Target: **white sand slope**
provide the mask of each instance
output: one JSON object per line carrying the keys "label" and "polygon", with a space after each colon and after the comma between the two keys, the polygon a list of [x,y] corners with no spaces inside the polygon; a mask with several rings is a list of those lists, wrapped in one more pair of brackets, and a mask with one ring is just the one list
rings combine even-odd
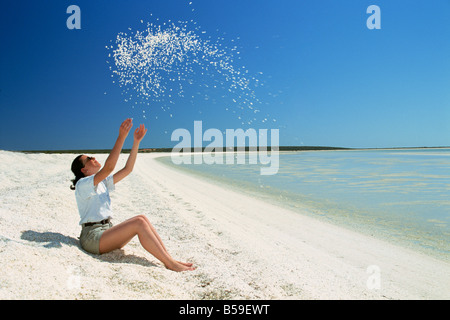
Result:
{"label": "white sand slope", "polygon": [[[450,265],[445,262],[351,231],[260,201],[166,167],[153,159],[161,154],[139,154],[134,172],[116,186],[116,191],[111,194],[115,224],[138,214],[145,214],[159,232],[169,251],[175,258],[192,262],[197,266],[196,271],[177,273],[165,269],[161,263],[143,249],[135,237],[124,249],[99,256],[88,254],[81,249],[77,238],[80,232],[79,219],[73,192],[69,188],[71,178],[70,165],[76,154],[28,154],[0,151],[0,259],[3,268],[0,274],[0,299],[450,299]],[[127,155],[121,155],[117,169],[124,165]],[[107,155],[95,155],[103,163]]]}

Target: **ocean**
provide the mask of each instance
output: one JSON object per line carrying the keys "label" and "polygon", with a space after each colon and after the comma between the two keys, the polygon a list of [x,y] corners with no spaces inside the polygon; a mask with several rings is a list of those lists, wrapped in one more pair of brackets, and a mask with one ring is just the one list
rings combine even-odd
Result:
{"label": "ocean", "polygon": [[279,171],[273,175],[260,175],[261,164],[249,164],[249,160],[242,164],[226,164],[225,160],[220,164],[173,164],[171,157],[157,158],[160,162],[188,173],[200,176],[210,181],[241,192],[341,226],[369,234],[425,253],[446,261],[450,259],[450,148],[426,148],[422,149],[389,149],[279,152]]}

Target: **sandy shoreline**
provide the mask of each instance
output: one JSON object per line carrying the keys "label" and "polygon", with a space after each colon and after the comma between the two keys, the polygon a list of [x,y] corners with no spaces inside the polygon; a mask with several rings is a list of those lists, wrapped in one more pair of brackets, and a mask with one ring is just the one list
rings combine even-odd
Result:
{"label": "sandy shoreline", "polygon": [[[136,237],[122,250],[98,256],[85,253],[79,246],[77,238],[80,232],[79,219],[73,192],[69,188],[71,178],[70,165],[74,154],[28,154],[0,151],[0,259],[3,271],[0,275],[0,299],[450,299],[450,265],[439,260],[351,231],[248,197],[166,167],[153,159],[161,154],[139,154],[134,172],[116,187],[116,191],[111,196],[115,214],[113,222],[118,223],[137,214],[145,214],[157,229],[171,254],[178,259],[191,261],[198,267],[194,272],[175,273],[165,269],[161,263],[142,249]],[[117,169],[125,163],[127,155],[121,155]],[[102,164],[107,155],[99,154],[97,158]]]}

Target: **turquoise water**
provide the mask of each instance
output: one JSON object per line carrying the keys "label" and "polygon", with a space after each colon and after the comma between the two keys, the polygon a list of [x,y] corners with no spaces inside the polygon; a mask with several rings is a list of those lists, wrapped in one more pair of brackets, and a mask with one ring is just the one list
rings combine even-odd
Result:
{"label": "turquoise water", "polygon": [[278,174],[268,176],[260,175],[260,164],[224,164],[185,164],[177,165],[173,164],[170,157],[160,158],[160,161],[181,170],[199,175],[214,182],[229,185],[242,192],[297,210],[328,221],[386,239],[435,256],[450,261],[450,149],[401,149],[397,150],[368,150],[280,152]]}

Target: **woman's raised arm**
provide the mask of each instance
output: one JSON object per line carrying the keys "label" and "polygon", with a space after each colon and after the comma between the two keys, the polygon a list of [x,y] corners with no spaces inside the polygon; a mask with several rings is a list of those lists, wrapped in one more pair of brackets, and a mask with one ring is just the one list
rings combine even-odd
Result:
{"label": "woman's raised arm", "polygon": [[114,174],[113,178],[114,184],[118,183],[120,181],[132,172],[136,160],[140,142],[144,137],[147,131],[147,130],[143,124],[141,124],[140,127],[135,130],[134,135],[134,139],[133,146],[127,161],[125,167],[116,173]]}
{"label": "woman's raised arm", "polygon": [[128,118],[121,125],[119,129],[119,135],[114,146],[105,162],[104,166],[102,168],[99,172],[95,174],[94,179],[94,185],[97,185],[107,177],[111,174],[115,167],[122,149],[125,140],[132,126],[132,119]]}

